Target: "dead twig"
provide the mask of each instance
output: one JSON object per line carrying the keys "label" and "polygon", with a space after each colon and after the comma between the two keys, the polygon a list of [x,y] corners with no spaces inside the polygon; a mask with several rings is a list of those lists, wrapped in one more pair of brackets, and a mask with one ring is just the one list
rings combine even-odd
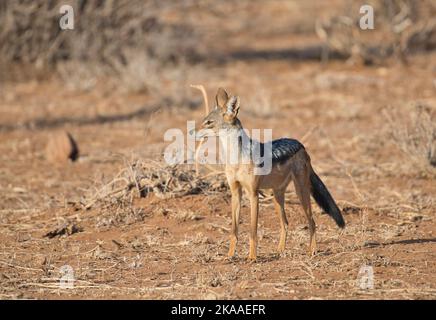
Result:
{"label": "dead twig", "polygon": [[[191,87],[197,89],[201,91],[203,96],[205,108],[205,115],[207,116],[209,113],[209,105],[206,91],[203,85],[191,85]],[[203,138],[196,149],[195,154],[195,167],[196,173],[198,176],[199,172],[199,164],[198,162],[199,152],[201,148],[201,147],[205,140]]]}

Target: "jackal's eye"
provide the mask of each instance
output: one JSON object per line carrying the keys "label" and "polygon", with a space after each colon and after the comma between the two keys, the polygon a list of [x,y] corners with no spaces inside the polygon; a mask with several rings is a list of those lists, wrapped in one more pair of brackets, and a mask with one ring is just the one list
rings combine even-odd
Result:
{"label": "jackal's eye", "polygon": [[204,123],[205,126],[208,126],[213,124],[215,122],[212,120],[206,120]]}

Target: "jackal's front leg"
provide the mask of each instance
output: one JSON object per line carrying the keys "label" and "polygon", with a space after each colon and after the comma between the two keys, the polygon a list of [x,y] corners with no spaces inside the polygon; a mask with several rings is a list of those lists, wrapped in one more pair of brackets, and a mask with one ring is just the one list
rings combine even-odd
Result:
{"label": "jackal's front leg", "polygon": [[258,213],[259,205],[258,192],[257,191],[253,192],[250,192],[249,198],[250,196],[251,212],[251,216],[250,237],[249,261],[250,260],[256,260],[257,254],[257,235]]}
{"label": "jackal's front leg", "polygon": [[280,223],[281,229],[280,238],[278,246],[278,251],[279,253],[283,253],[285,249],[287,233],[288,222],[287,220],[285,211],[284,206],[285,194],[284,196],[285,190],[274,190],[274,202],[275,210],[277,214],[280,219]]}
{"label": "jackal's front leg", "polygon": [[238,230],[239,220],[241,205],[241,197],[242,193],[241,186],[236,182],[230,184],[230,188],[232,196],[232,228],[230,238],[230,245],[228,255],[229,257],[233,257],[235,253],[236,246],[238,238]]}

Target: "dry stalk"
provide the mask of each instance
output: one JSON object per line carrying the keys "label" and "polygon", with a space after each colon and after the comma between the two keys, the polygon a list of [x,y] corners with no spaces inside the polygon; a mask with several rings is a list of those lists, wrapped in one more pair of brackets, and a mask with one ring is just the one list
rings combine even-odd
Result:
{"label": "dry stalk", "polygon": [[[205,115],[207,116],[209,113],[209,105],[206,91],[203,85],[191,85],[191,87],[197,89],[201,91],[203,96],[205,108]],[[205,140],[204,141],[204,137],[200,142],[196,149],[195,154],[195,166],[196,174],[199,175],[199,164],[198,159],[200,150]],[[213,171],[218,172],[216,171],[220,172],[217,170],[208,165],[206,166]]]}

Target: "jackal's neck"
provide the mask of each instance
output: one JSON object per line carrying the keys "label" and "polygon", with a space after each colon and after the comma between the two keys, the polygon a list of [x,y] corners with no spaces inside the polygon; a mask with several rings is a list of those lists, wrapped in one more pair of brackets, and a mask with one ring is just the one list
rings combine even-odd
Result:
{"label": "jackal's neck", "polygon": [[230,126],[221,129],[219,136],[224,158],[226,164],[238,164],[242,162],[245,163],[251,161],[251,148],[252,142],[250,137],[246,133],[242,125],[238,119],[235,123]]}

